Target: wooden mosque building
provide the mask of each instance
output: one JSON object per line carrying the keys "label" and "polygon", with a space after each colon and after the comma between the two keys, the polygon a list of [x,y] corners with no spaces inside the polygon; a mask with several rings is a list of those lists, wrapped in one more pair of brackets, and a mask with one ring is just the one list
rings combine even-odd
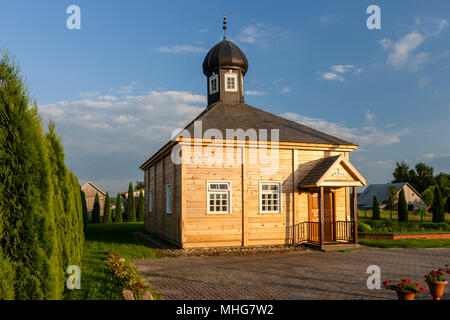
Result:
{"label": "wooden mosque building", "polygon": [[[248,69],[248,60],[240,48],[225,38],[207,53],[203,63],[203,72],[207,79],[208,107],[179,134],[148,159],[141,167],[145,174],[145,195],[146,199],[145,230],[155,236],[183,248],[206,247],[278,245],[307,243],[321,248],[340,243],[357,244],[357,216],[350,213],[357,212],[357,186],[366,186],[366,181],[349,161],[349,153],[358,148],[357,145],[267,112],[244,103],[244,77]],[[254,161],[266,151],[271,161]],[[227,135],[230,131],[238,134],[233,136]],[[254,133],[267,132],[257,137]]]}

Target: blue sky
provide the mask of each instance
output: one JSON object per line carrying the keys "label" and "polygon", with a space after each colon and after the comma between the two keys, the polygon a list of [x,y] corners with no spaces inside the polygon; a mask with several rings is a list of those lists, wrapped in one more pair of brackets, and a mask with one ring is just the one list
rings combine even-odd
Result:
{"label": "blue sky", "polygon": [[[2,1],[0,16],[0,48],[9,50],[15,55],[30,86],[32,95],[37,99],[43,119],[54,119],[65,146],[67,163],[82,183],[91,180],[103,189],[114,193],[126,190],[129,181],[142,180],[143,173],[137,168],[168,140],[173,129],[183,126],[205,107],[206,82],[201,67],[205,53],[222,38],[221,22],[223,12],[228,14],[228,37],[245,52],[250,65],[245,81],[247,103],[303,123],[359,144],[361,149],[351,155],[351,161],[371,183],[389,182],[396,161],[406,160],[410,165],[423,161],[441,171],[449,172],[450,164],[450,3],[446,1],[138,1],[49,1]],[[369,30],[366,26],[366,9],[372,3],[381,7],[381,30]],[[66,29],[66,7],[76,3],[81,9],[81,30]]]}

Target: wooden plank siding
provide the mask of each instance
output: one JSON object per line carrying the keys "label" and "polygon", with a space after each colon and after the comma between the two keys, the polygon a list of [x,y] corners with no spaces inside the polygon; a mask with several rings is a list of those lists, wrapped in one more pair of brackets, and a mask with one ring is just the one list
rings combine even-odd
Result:
{"label": "wooden plank siding", "polygon": [[[298,185],[307,173],[322,158],[343,154],[348,160],[348,150],[325,150],[321,148],[301,148],[283,147],[279,149],[279,167],[277,172],[266,172],[261,170],[261,164],[250,162],[250,147],[244,144],[234,148],[233,163],[216,164],[194,163],[194,153],[187,150],[191,146],[182,144],[182,153],[185,157],[190,156],[189,162],[176,165],[171,162],[170,149],[145,168],[146,200],[147,206],[149,190],[153,191],[153,213],[146,208],[146,231],[177,246],[185,248],[204,247],[276,245],[288,244],[290,240],[290,226],[308,220],[308,192],[299,192]],[[231,181],[231,214],[207,214],[207,181]],[[282,213],[259,213],[259,185],[261,181],[266,182],[281,182],[282,188],[281,201]],[[336,220],[341,221],[349,220],[350,195],[348,187],[332,188],[335,194]],[[173,204],[172,214],[166,214],[165,186],[168,182],[172,184]],[[212,155],[220,151],[221,146],[208,147]],[[240,157],[244,159],[243,164],[237,161]],[[203,153],[205,146],[199,145]]]}

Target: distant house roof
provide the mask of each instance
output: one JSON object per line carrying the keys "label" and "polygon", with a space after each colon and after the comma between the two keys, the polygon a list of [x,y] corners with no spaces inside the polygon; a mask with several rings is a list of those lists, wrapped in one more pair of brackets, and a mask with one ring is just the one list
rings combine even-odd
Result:
{"label": "distant house roof", "polygon": [[395,185],[399,192],[406,184],[420,196],[420,194],[416,191],[407,183],[389,183],[387,184],[372,184],[367,187],[358,199],[358,206],[362,207],[371,208],[373,200],[374,195],[376,194],[380,204],[381,205],[387,202],[389,198],[388,190],[391,186]]}
{"label": "distant house roof", "polygon": [[91,182],[90,181],[88,182],[84,185],[82,187],[83,190],[85,187],[89,185],[98,191],[100,194],[105,195],[105,193]]}

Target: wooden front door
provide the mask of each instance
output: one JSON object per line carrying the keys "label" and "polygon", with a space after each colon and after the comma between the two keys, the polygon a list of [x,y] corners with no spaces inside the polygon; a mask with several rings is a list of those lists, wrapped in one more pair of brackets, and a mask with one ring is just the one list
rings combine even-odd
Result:
{"label": "wooden front door", "polygon": [[[335,218],[334,193],[330,191],[325,190],[324,195],[324,231],[324,241],[335,241],[335,231],[334,226]],[[308,194],[309,206],[309,222],[319,222],[319,192],[311,192]]]}

